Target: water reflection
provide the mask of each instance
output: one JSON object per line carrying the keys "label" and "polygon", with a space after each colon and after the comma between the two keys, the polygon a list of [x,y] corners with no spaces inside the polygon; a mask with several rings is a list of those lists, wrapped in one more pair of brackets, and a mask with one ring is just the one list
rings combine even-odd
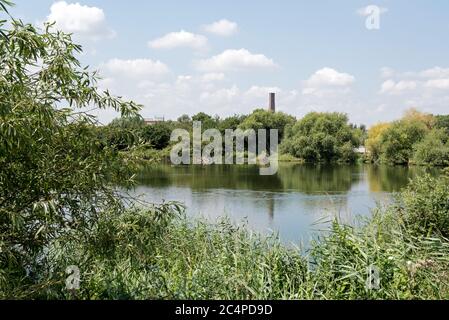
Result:
{"label": "water reflection", "polygon": [[212,219],[226,215],[236,222],[246,220],[250,228],[262,232],[277,231],[284,242],[306,240],[317,220],[328,220],[336,216],[348,222],[356,215],[367,215],[377,202],[384,203],[390,200],[392,192],[398,191],[405,186],[410,178],[427,171],[434,175],[438,175],[438,170],[433,169],[359,165],[350,166],[346,165],[319,166],[292,164],[281,164],[277,174],[273,176],[260,176],[258,166],[229,165],[209,166],[174,166],[168,165],[152,165],[144,168],[138,174],[139,185],[133,192],[152,202],[175,200],[184,202],[188,209],[188,215],[201,216]]}

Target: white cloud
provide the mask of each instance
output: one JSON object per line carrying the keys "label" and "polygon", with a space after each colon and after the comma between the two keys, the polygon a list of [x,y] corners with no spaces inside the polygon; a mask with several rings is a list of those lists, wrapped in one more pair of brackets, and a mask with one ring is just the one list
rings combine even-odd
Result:
{"label": "white cloud", "polygon": [[363,16],[368,16],[372,14],[376,11],[379,10],[379,14],[383,14],[388,12],[388,8],[384,7],[380,7],[373,5],[369,5],[365,7],[363,7],[361,8],[356,11],[358,15]]}
{"label": "white cloud", "polygon": [[184,47],[196,49],[203,49],[207,47],[207,37],[182,30],[178,32],[172,32],[165,35],[159,38],[153,40],[148,43],[148,47],[155,49],[171,49],[175,48]]}
{"label": "white cloud", "polygon": [[303,90],[303,94],[310,95],[308,94],[318,95],[322,95],[330,92],[332,93],[337,90],[338,92],[343,93],[348,92],[349,87],[355,81],[355,77],[347,73],[339,72],[336,70],[331,68],[325,67],[317,71],[308,78],[304,83]]}
{"label": "white cloud", "polygon": [[169,68],[163,63],[159,61],[154,61],[150,59],[142,59],[124,60],[115,58],[108,61],[100,67],[101,69],[106,71],[106,73],[115,75],[119,76],[123,76],[131,78],[158,78],[169,73]]}
{"label": "white cloud", "polygon": [[314,73],[307,81],[307,85],[315,87],[316,86],[345,86],[349,85],[353,83],[355,79],[352,75],[345,73],[341,73],[334,69],[325,67],[319,70]]}
{"label": "white cloud", "polygon": [[438,79],[428,80],[425,84],[425,86],[429,88],[440,89],[449,89],[449,78],[444,78],[442,79]]}
{"label": "white cloud", "polygon": [[420,72],[420,74],[422,77],[429,78],[449,78],[449,68],[434,67]]}
{"label": "white cloud", "polygon": [[277,66],[272,59],[268,58],[262,54],[253,54],[247,50],[242,48],[238,50],[229,49],[219,54],[208,59],[201,60],[197,62],[197,68],[202,71],[213,72],[233,71],[250,68],[272,68]]}
{"label": "white cloud", "polygon": [[238,27],[237,23],[225,19],[221,19],[221,20],[215,22],[211,24],[203,26],[203,30],[209,33],[215,34],[221,36],[230,36],[234,34],[238,31]]}
{"label": "white cloud", "polygon": [[246,96],[257,98],[267,98],[268,100],[268,94],[272,92],[277,93],[281,93],[282,89],[278,87],[268,87],[258,86],[252,85],[245,93]]}
{"label": "white cloud", "polygon": [[75,35],[94,40],[97,40],[101,38],[111,38],[115,36],[115,32],[107,26],[105,14],[101,8],[91,7],[78,3],[68,3],[64,1],[60,1],[52,4],[50,8],[50,13],[47,18],[47,22],[56,22],[56,27],[61,30],[70,33],[74,33]]}
{"label": "white cloud", "polygon": [[400,94],[406,91],[412,90],[416,88],[417,87],[417,83],[415,81],[411,81],[403,80],[396,82],[390,79],[384,82],[381,87],[380,93],[385,94]]}

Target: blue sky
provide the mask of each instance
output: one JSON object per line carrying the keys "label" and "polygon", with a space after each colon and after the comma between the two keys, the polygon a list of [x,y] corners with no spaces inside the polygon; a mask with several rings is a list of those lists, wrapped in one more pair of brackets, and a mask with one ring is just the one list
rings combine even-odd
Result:
{"label": "blue sky", "polygon": [[[449,107],[449,2],[444,0],[428,2],[415,0],[375,1],[207,1],[194,0],[172,1],[95,1],[91,0],[71,1],[16,1],[15,14],[26,21],[41,24],[45,21],[55,20],[59,29],[74,33],[76,41],[83,45],[85,53],[79,58],[94,69],[99,69],[103,78],[99,85],[117,94],[144,104],[142,115],[146,117],[161,116],[174,119],[182,113],[192,114],[201,111],[222,116],[249,112],[256,107],[266,107],[269,91],[277,91],[278,109],[299,117],[310,111],[336,111],[348,113],[352,122],[369,124],[397,118],[408,108],[414,107],[427,112],[448,114]],[[364,23],[370,15],[363,8],[373,4],[379,8],[379,29],[369,30]],[[106,122],[116,116],[113,112],[103,111],[98,113],[100,120]]]}

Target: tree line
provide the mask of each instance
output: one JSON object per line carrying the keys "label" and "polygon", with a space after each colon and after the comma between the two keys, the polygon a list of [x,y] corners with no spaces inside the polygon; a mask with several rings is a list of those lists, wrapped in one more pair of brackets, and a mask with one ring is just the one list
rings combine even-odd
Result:
{"label": "tree line", "polygon": [[416,164],[421,165],[444,166],[449,165],[449,115],[433,115],[420,112],[415,109],[409,109],[400,120],[387,123],[379,123],[370,128],[366,141],[367,155],[367,160],[374,163],[401,164]]}
{"label": "tree line", "polygon": [[147,125],[142,117],[138,116],[117,118],[108,125],[99,129],[107,144],[121,150],[129,150],[136,146],[146,146],[152,149],[161,150],[170,146],[170,137],[172,130],[179,128],[191,132],[193,121],[201,121],[203,131],[214,128],[219,130],[224,134],[226,129],[240,129],[244,130],[251,129],[255,130],[262,129],[268,130],[277,128],[279,135],[280,153],[306,162],[353,162],[358,158],[354,149],[361,145],[366,134],[366,129],[364,125],[359,126],[349,123],[347,115],[340,113],[319,113],[315,112],[307,114],[304,118],[297,120],[294,116],[281,112],[273,113],[267,110],[257,109],[248,115],[235,115],[224,118],[209,115],[203,112],[198,113],[192,116],[182,115],[175,121],[169,121],[159,122]]}
{"label": "tree line", "polygon": [[[449,165],[449,115],[435,115],[423,113],[415,109],[408,110],[401,119],[388,123],[377,123],[367,130],[365,125],[357,125],[350,123],[347,114],[335,112],[312,112],[299,119],[282,112],[273,113],[263,109],[257,109],[248,115],[235,115],[223,118],[201,112],[191,116],[183,115],[174,121],[167,121],[146,125],[144,119],[139,114],[115,119],[108,125],[98,129],[106,144],[120,150],[128,150],[136,146],[143,146],[155,150],[162,150],[170,146],[170,137],[172,130],[179,128],[185,129],[191,132],[193,121],[201,121],[203,131],[214,128],[224,133],[226,129],[255,129],[279,129],[280,152],[284,159],[294,159],[309,163],[336,162],[353,163],[359,159],[373,163],[399,164],[403,165],[410,164],[444,166]],[[360,153],[355,150],[361,146],[365,146],[366,152],[360,157]]]}

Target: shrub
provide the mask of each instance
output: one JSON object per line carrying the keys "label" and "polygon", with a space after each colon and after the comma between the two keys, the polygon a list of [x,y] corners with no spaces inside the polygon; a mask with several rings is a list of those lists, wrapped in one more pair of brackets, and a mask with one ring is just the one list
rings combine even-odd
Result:
{"label": "shrub", "polygon": [[413,162],[417,164],[424,165],[441,166],[445,166],[449,165],[449,137],[447,133],[442,129],[435,129],[430,131],[422,141],[414,145],[414,149]]}
{"label": "shrub", "polygon": [[358,131],[348,124],[348,120],[346,115],[338,113],[309,113],[302,119],[297,122],[291,127],[287,127],[285,139],[281,146],[281,151],[302,159],[308,162],[327,162],[338,161],[351,162],[355,161],[356,157],[354,150],[360,144]]}
{"label": "shrub", "polygon": [[449,237],[449,178],[445,176],[438,179],[434,179],[429,175],[424,175],[414,179],[400,196],[400,200],[401,206],[399,211],[408,228],[416,232],[429,235],[436,234]]}
{"label": "shrub", "polygon": [[428,130],[424,123],[416,121],[411,121],[401,120],[395,122],[386,130],[382,133],[380,140],[381,150],[381,161],[392,164],[408,164],[413,154],[413,148],[414,144],[422,140],[427,132]]}

